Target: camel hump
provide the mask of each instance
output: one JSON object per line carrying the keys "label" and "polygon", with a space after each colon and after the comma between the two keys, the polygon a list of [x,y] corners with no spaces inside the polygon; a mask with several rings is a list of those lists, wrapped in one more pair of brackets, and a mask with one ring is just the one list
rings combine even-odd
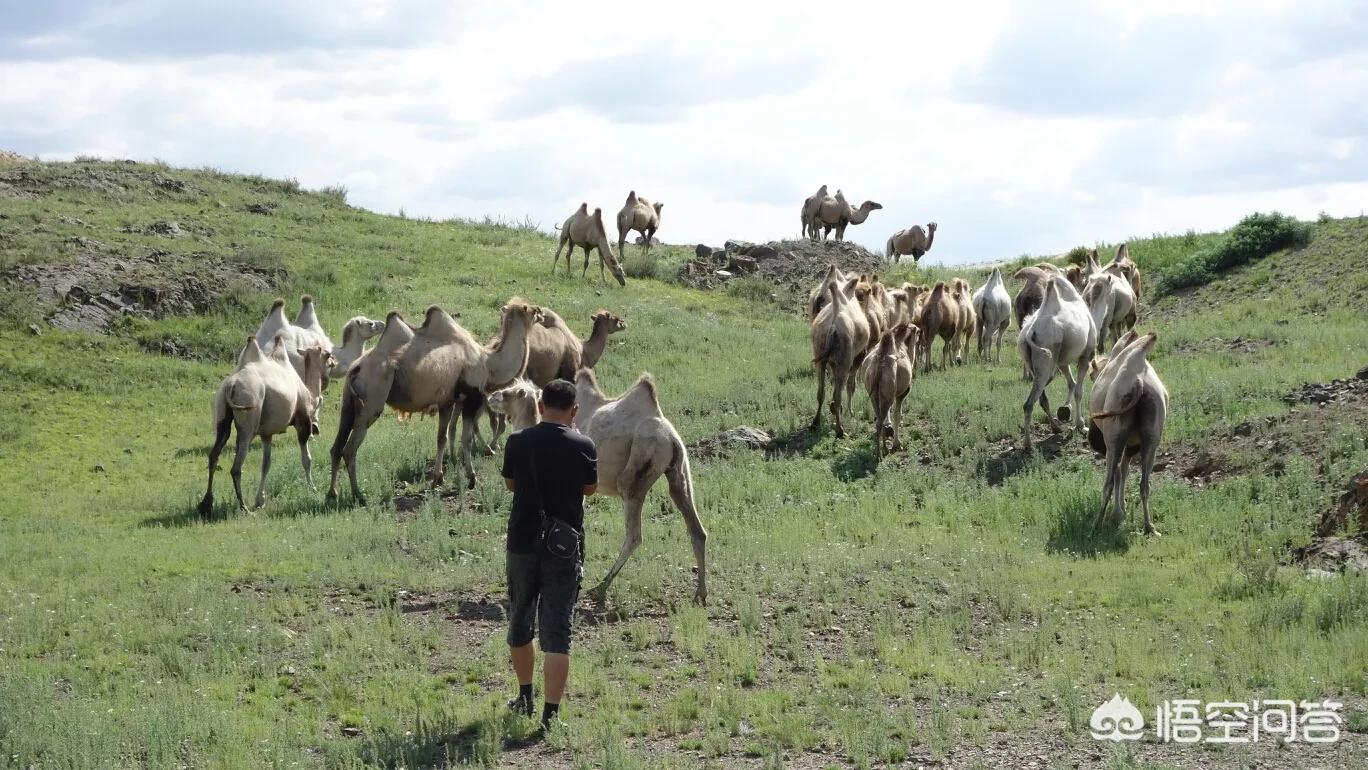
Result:
{"label": "camel hump", "polygon": [[282,309],[286,303],[284,299],[280,297],[276,297],[273,301],[271,308],[273,311],[278,309]]}
{"label": "camel hump", "polygon": [[644,372],[634,384],[632,390],[644,393],[657,408],[659,408],[659,403],[657,386],[653,376],[650,372]]}
{"label": "camel hump", "polygon": [[578,208],[578,212],[583,213],[587,213],[588,209],[587,208],[587,202],[582,202]]}
{"label": "camel hump", "polygon": [[629,194],[626,199],[628,203],[635,203],[637,199],[637,195],[634,190],[630,191],[629,190]]}
{"label": "camel hump", "polygon": [[596,207],[593,212],[592,217],[596,219],[601,219],[602,214],[602,210],[600,207]]}
{"label": "camel hump", "polygon": [[301,295],[300,300],[301,304],[306,305],[312,304],[315,301],[311,294],[305,294]]}

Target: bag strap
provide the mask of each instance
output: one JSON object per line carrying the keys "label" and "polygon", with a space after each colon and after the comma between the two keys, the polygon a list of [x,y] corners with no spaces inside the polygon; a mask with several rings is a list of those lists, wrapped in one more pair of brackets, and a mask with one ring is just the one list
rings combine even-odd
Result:
{"label": "bag strap", "polygon": [[536,451],[535,446],[529,450],[530,467],[532,478],[533,491],[535,496],[537,510],[542,517],[556,521],[562,521],[548,513],[541,491],[539,481],[539,477],[537,472]]}

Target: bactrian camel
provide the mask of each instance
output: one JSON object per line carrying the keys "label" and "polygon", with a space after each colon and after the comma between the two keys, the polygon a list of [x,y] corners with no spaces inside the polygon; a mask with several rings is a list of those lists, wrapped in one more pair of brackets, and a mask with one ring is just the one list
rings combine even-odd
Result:
{"label": "bactrian camel", "polygon": [[364,316],[355,316],[347,322],[343,329],[342,344],[332,348],[332,355],[336,363],[329,375],[341,380],[350,367],[363,353],[364,342],[380,334],[385,328],[385,322],[370,319]]}
{"label": "bactrian camel", "polygon": [[959,313],[954,349],[954,361],[957,366],[963,364],[964,356],[967,352],[976,326],[976,312],[973,305],[971,287],[969,283],[961,278],[957,277],[952,280],[952,291],[951,296],[958,307]]}
{"label": "bactrian camel", "polygon": [[[334,346],[319,324],[314,309],[314,301],[311,295],[301,295],[301,309],[293,323],[286,318],[284,311],[285,300],[277,297],[254,335],[260,349],[264,352],[272,352],[275,338],[279,335],[283,343],[286,356],[299,375],[303,377],[303,356],[297,351],[319,346],[330,351]],[[339,378],[345,374],[344,369],[338,372],[330,371],[327,376]],[[240,354],[238,363],[242,364],[242,355],[246,353],[245,349]],[[323,388],[327,388],[327,378],[324,379]]]}
{"label": "bactrian camel", "polygon": [[815,194],[805,199],[800,215],[803,237],[817,240],[818,234],[816,223],[816,213],[822,202],[828,195],[827,185],[823,184]]}
{"label": "bactrian camel", "polygon": [[570,244],[566,253],[567,267],[567,276],[571,275],[571,259],[576,246],[584,250],[584,266],[582,270],[582,278],[586,276],[591,250],[597,250],[599,257],[601,280],[606,285],[604,270],[605,264],[620,285],[625,286],[625,275],[612,250],[602,219],[602,210],[596,207],[592,214],[588,211],[587,203],[581,203],[580,207],[567,219],[559,229],[560,234],[558,247],[553,259],[553,277],[558,266],[561,250]]}
{"label": "bactrian camel", "polygon": [[202,517],[209,517],[213,507],[213,481],[219,458],[232,430],[236,427],[238,438],[231,475],[239,507],[247,511],[241,488],[242,467],[254,436],[262,437],[263,450],[260,482],[254,505],[257,509],[264,504],[267,477],[270,469],[273,437],[292,427],[296,429],[305,476],[312,489],[311,459],[308,447],[309,438],[318,433],[315,404],[332,361],[328,349],[318,344],[293,351],[303,362],[304,375],[302,379],[287,358],[287,332],[280,331],[273,337],[271,353],[263,352],[255,337],[248,338],[235,371],[223,379],[216,393],[213,406],[214,441],[208,456],[208,486],[197,510]]}
{"label": "bactrian camel", "polygon": [[1128,468],[1133,458],[1139,457],[1141,468],[1140,495],[1145,534],[1156,534],[1149,511],[1150,484],[1153,467],[1166,419],[1168,398],[1167,390],[1146,358],[1158,339],[1154,332],[1138,338],[1132,330],[1120,339],[1109,357],[1100,365],[1090,398],[1090,420],[1089,441],[1094,449],[1105,453],[1106,473],[1100,510],[1094,528],[1104,520],[1110,503],[1113,507],[1114,521],[1118,527],[1125,522],[1125,488]]}
{"label": "bactrian camel", "polygon": [[624,254],[627,232],[636,231],[642,234],[643,252],[649,251],[654,235],[659,227],[663,203],[657,202],[653,203],[643,197],[639,197],[634,190],[629,192],[623,207],[617,216],[617,226],[619,234],[618,245],[618,254]]}
{"label": "bactrian camel", "polygon": [[502,308],[500,343],[494,347],[483,346],[440,307],[428,307],[423,325],[413,330],[398,313],[391,312],[377,344],[354,365],[346,377],[337,437],[331,450],[332,470],[329,499],[336,499],[339,465],[345,458],[353,497],[364,505],[356,474],[356,454],[369,428],[388,405],[402,413],[435,412],[438,416],[437,449],[432,469],[433,487],[442,485],[444,456],[455,405],[462,403],[464,422],[458,458],[467,471],[467,487],[474,487],[475,479],[471,450],[474,433],[474,417],[483,406],[485,392],[506,385],[523,372],[527,364],[529,330],[542,319],[540,308],[515,298]]}
{"label": "bactrian camel", "polygon": [[1003,339],[1011,318],[1012,303],[1003,283],[1000,268],[994,267],[986,283],[972,294],[972,302],[976,315],[977,354],[981,361],[987,361],[994,339],[996,342],[996,360],[1000,362]]}
{"label": "bactrian camel", "polygon": [[951,294],[953,289],[940,280],[932,288],[921,307],[918,323],[921,329],[920,341],[923,370],[928,371],[931,367],[931,350],[934,342],[938,337],[943,340],[941,368],[946,368],[960,328],[961,316],[961,309]]}
{"label": "bactrian camel", "polygon": [[841,420],[843,394],[851,388],[855,374],[869,346],[870,332],[868,320],[860,304],[834,282],[827,285],[828,301],[811,324],[810,332],[813,364],[816,371],[817,387],[817,409],[811,425],[814,431],[820,427],[828,372],[832,383],[832,400],[830,406],[837,437],[845,435]]}
{"label": "bactrian camel", "polygon": [[1081,404],[1085,378],[1096,347],[1097,331],[1087,306],[1074,288],[1063,276],[1053,275],[1046,284],[1045,298],[1041,306],[1027,318],[1018,338],[1018,352],[1032,376],[1032,386],[1023,408],[1023,443],[1028,450],[1032,447],[1031,414],[1038,400],[1053,427],[1058,429],[1059,421],[1051,411],[1045,389],[1057,372],[1062,373],[1067,383],[1066,403],[1072,402],[1072,418],[1077,427],[1084,427]]}
{"label": "bactrian camel", "polygon": [[882,205],[876,202],[866,200],[858,207],[852,208],[840,189],[835,196],[829,196],[821,200],[814,219],[814,229],[818,228],[822,230],[821,240],[825,241],[832,231],[835,230],[835,239],[838,243],[844,240],[844,234],[847,226],[853,224],[857,225],[865,222],[872,211],[882,209]]}
{"label": "bactrian camel", "polygon": [[914,334],[916,328],[904,323],[884,333],[864,365],[864,383],[872,405],[874,428],[873,441],[877,458],[882,459],[886,450],[886,440],[891,439],[891,451],[901,451],[900,431],[902,407],[905,398],[909,392],[912,378],[912,360],[908,355],[906,345],[909,334]]}
{"label": "bactrian camel", "polygon": [[1108,339],[1114,340],[1119,339],[1126,329],[1133,328],[1136,322],[1136,300],[1130,285],[1126,278],[1110,272],[1101,271],[1088,278],[1082,293],[1092,315],[1094,323],[1098,330],[1097,353],[1101,354]]}
{"label": "bactrian camel", "polygon": [[934,222],[929,222],[925,230],[919,225],[914,225],[910,228],[897,231],[888,240],[886,246],[886,256],[896,264],[901,256],[910,254],[916,263],[932,246],[938,225]]}
{"label": "bactrian camel", "polygon": [[581,368],[593,368],[598,362],[605,351],[609,336],[618,332],[626,330],[627,326],[624,320],[608,310],[599,309],[591,317],[592,326],[590,335],[582,341]]}

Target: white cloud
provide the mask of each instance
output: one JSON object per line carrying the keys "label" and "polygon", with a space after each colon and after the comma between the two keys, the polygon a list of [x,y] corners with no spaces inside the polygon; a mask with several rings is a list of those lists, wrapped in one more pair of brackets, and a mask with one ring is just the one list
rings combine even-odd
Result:
{"label": "white cloud", "polygon": [[50,157],[97,154],[296,177],[308,187],[343,182],[358,206],[432,216],[528,215],[548,228],[584,201],[614,212],[630,188],[666,203],[660,236],[678,242],[795,237],[799,202],[821,183],[886,206],[848,235],[877,249],[895,229],[936,219],[940,226],[933,260],[978,261],[1163,230],[1220,227],[1255,209],[1358,214],[1368,174],[1368,59],[1361,42],[1368,25],[1352,3],[1089,3],[867,4],[839,12],[789,2],[656,4],[623,14],[617,4],[512,3],[484,6],[352,0],[336,6],[138,1],[22,5],[0,38],[0,147]]}

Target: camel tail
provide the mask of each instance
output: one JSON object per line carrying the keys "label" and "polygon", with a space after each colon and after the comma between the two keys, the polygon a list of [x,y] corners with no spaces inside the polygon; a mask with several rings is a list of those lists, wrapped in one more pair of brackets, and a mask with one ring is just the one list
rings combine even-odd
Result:
{"label": "camel tail", "polygon": [[890,236],[886,244],[886,258],[890,260],[896,260],[897,256],[894,251],[894,237]]}
{"label": "camel tail", "polygon": [[228,408],[237,411],[249,410],[255,408],[254,404],[250,402],[250,399],[245,399],[248,403],[242,403],[234,401],[234,397],[238,392],[241,385],[234,383],[227,391],[224,395],[224,402]]}

